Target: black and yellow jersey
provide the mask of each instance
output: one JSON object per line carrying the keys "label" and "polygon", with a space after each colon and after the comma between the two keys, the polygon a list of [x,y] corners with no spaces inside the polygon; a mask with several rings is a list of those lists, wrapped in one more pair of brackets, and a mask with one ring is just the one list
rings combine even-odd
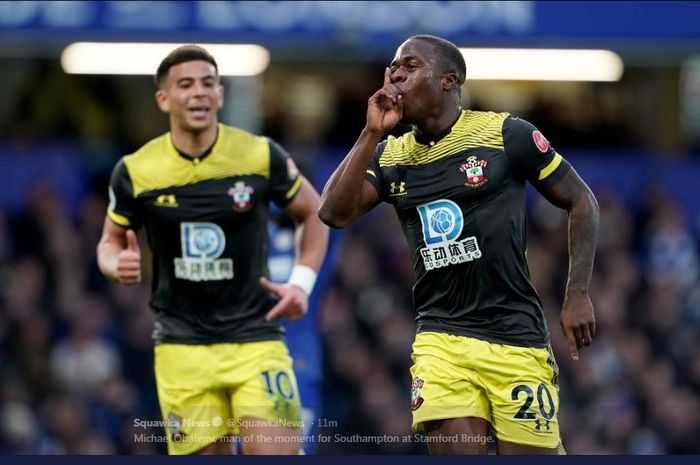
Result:
{"label": "black and yellow jersey", "polygon": [[391,137],[379,144],[367,170],[367,179],[378,191],[381,199],[394,206],[411,250],[416,278],[413,294],[418,332],[433,331],[465,336],[511,345],[541,347],[548,344],[549,335],[540,300],[531,282],[526,260],[526,180],[536,186],[556,183],[571,167],[549,144],[542,134],[528,122],[502,113],[463,111],[456,122],[435,140],[424,140],[414,131],[397,138]]}
{"label": "black and yellow jersey", "polygon": [[277,301],[259,286],[259,276],[267,276],[267,233],[268,205],[271,200],[283,208],[291,201],[301,186],[302,180],[293,162],[280,146],[266,138],[255,136],[242,130],[219,124],[216,142],[205,156],[197,159],[184,156],[174,147],[170,132],[151,141],[133,154],[123,157],[114,168],[110,184],[109,219],[122,227],[136,229],[145,226],[153,257],[153,278],[150,304],[157,316],[154,337],[157,341],[186,343],[243,342],[283,338],[283,332],[278,322],[265,322],[264,315]]}

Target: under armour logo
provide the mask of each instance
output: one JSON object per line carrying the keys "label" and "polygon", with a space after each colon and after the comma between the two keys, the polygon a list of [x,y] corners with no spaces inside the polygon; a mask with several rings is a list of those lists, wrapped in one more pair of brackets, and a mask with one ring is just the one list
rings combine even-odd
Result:
{"label": "under armour logo", "polygon": [[552,430],[550,425],[551,421],[549,420],[542,420],[536,419],[535,422],[535,429],[539,431],[544,430],[548,431]]}
{"label": "under armour logo", "polygon": [[389,190],[391,195],[400,195],[404,193],[405,193],[405,182],[401,182],[399,183],[395,182],[391,182],[390,184],[390,188]]}

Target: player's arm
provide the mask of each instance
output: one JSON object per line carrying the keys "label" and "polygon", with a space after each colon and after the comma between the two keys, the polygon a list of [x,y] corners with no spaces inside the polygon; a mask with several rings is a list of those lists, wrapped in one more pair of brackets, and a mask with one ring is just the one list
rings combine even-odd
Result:
{"label": "player's arm", "polygon": [[269,198],[285,211],[295,222],[295,262],[287,284],[273,284],[264,276],[260,278],[261,286],[281,299],[265,316],[268,321],[281,316],[291,320],[301,318],[308,311],[308,298],[313,289],[317,275],[324,259],[328,243],[328,229],[320,220],[317,213],[320,203],[318,193],[308,181],[301,175],[288,153],[274,141],[270,141],[270,189]]}
{"label": "player's arm", "polygon": [[565,298],[560,317],[561,328],[569,344],[572,358],[578,360],[578,349],[590,345],[595,334],[595,324],[594,311],[588,292],[593,266],[599,222],[599,211],[596,199],[590,189],[566,160],[554,150],[544,136],[532,125],[527,121],[508,117],[503,124],[504,148],[509,162],[516,175],[527,178],[536,189],[552,204],[567,211],[569,225],[569,267]]}
{"label": "player's arm", "polygon": [[329,232],[327,226],[323,224],[316,213],[320,205],[319,194],[307,180],[303,179],[300,189],[290,204],[283,209],[296,222],[295,239],[295,264],[307,267],[318,273],[323,261],[327,249]]}
{"label": "player's arm", "polygon": [[106,277],[116,282],[129,285],[141,282],[141,256],[137,238],[135,232],[113,223],[109,217],[105,217],[102,235],[97,247],[97,259],[99,268]]}
{"label": "player's arm", "polygon": [[386,68],[383,87],[370,97],[368,104],[367,119],[366,125],[352,149],[331,176],[325,186],[321,198],[321,206],[317,214],[325,224],[335,228],[342,228],[349,225],[379,202],[379,194],[374,186],[365,178],[368,166],[376,148],[386,133],[395,127],[402,117],[402,97],[398,89],[391,81],[391,70]]}
{"label": "player's arm", "polygon": [[287,284],[276,284],[271,282],[265,277],[260,278],[261,286],[279,297],[280,301],[268,312],[265,318],[269,321],[280,316],[293,320],[303,317],[308,312],[308,298],[313,289],[316,279],[326,253],[328,242],[328,228],[320,220],[317,213],[320,203],[318,193],[307,180],[302,178],[301,186],[292,201],[282,209],[295,221],[295,262]]}
{"label": "player's arm", "polygon": [[593,306],[588,293],[594,260],[599,222],[599,207],[591,190],[572,168],[554,185],[537,189],[547,200],[568,212],[568,228],[569,268],[564,302],[560,317],[561,326],[565,336],[569,342],[572,358],[578,359],[578,349],[590,345],[596,332]]}
{"label": "player's arm", "polygon": [[109,189],[110,202],[104,222],[102,235],[97,247],[97,260],[100,271],[109,279],[124,284],[134,284],[139,282],[141,278],[141,256],[136,235],[134,231],[138,229],[136,210],[131,179],[123,158],[115,166],[111,175]]}

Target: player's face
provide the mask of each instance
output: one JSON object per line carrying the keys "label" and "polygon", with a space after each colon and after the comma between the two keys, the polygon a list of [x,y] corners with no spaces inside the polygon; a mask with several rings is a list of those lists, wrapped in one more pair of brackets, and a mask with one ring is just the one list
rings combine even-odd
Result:
{"label": "player's face", "polygon": [[408,124],[418,124],[440,109],[440,100],[445,96],[442,90],[441,77],[438,66],[434,63],[436,58],[431,44],[421,40],[408,40],[398,48],[394,59],[391,64],[392,81],[401,91],[403,95],[403,117],[402,122]]}
{"label": "player's face", "polygon": [[181,63],[171,67],[161,89],[157,91],[156,98],[161,110],[170,114],[171,123],[186,131],[200,132],[217,124],[217,112],[223,104],[223,88],[220,84],[219,78],[213,65],[206,61],[198,60]]}

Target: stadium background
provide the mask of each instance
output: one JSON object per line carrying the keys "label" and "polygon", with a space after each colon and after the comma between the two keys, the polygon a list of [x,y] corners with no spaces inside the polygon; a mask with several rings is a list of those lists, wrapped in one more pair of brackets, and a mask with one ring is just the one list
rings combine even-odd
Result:
{"label": "stadium background", "polygon": [[[151,316],[147,285],[127,288],[106,283],[96,268],[95,251],[105,213],[107,176],[116,160],[167,129],[167,120],[155,107],[150,76],[67,75],[58,59],[66,44],[79,40],[259,43],[270,50],[272,60],[265,73],[255,78],[225,78],[228,99],[220,120],[269,135],[288,147],[320,188],[363,126],[367,97],[381,85],[382,70],[404,37],[423,32],[445,36],[461,46],[604,48],[617,52],[626,64],[618,82],[469,81],[464,88],[468,108],[507,111],[532,121],[593,187],[601,207],[601,232],[591,293],[597,312],[598,336],[576,364],[570,360],[557,323],[566,276],[566,223],[564,214],[532,195],[529,204],[529,265],[544,304],[561,373],[561,429],[570,454],[671,454],[700,452],[700,303],[698,239],[700,232],[700,4],[686,2],[399,2],[0,2],[0,399],[0,453],[143,454],[164,452],[163,444],[133,441],[135,433],[163,434],[158,427],[140,428],[134,420],[159,420],[152,370]],[[414,331],[409,289],[414,275],[399,226],[388,206],[381,206],[356,225],[333,236],[338,240],[327,265],[328,285],[319,296],[318,327],[325,347],[321,435],[410,435],[410,346]],[[319,444],[319,454],[393,454],[426,453],[421,443],[331,442]]]}

